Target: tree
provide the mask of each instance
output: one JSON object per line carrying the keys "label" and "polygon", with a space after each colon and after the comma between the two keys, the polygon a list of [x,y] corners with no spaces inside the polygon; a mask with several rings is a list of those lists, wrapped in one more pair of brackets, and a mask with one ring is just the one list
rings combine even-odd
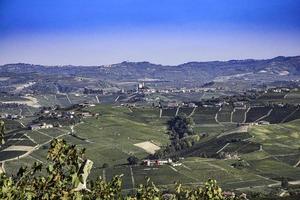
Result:
{"label": "tree", "polygon": [[171,137],[171,139],[180,139],[189,135],[193,135],[194,133],[192,126],[193,128],[194,123],[192,119],[193,118],[188,118],[184,116],[176,116],[168,121],[167,124],[169,132],[169,134]]}
{"label": "tree", "polygon": [[4,121],[0,120],[0,141],[2,146],[5,142],[4,139],[5,124]]}
{"label": "tree", "polygon": [[104,163],[102,166],[102,168],[108,168],[109,166],[109,164],[108,163]]}
{"label": "tree", "polygon": [[132,155],[133,156],[129,156],[127,159],[127,160],[130,165],[134,165],[138,164],[139,160],[138,158]]}

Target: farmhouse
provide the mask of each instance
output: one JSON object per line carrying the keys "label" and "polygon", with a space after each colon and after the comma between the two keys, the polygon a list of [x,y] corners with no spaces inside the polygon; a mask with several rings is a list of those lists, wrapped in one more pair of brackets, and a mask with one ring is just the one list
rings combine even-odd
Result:
{"label": "farmhouse", "polygon": [[95,107],[96,105],[92,103],[84,102],[86,103],[82,103],[78,104],[79,106],[84,107]]}
{"label": "farmhouse", "polygon": [[170,164],[174,167],[179,166],[180,166],[183,164],[179,162],[174,162]]}
{"label": "farmhouse", "polygon": [[4,113],[0,115],[0,118],[3,118],[4,119],[8,117],[8,114]]}
{"label": "farmhouse", "polygon": [[84,118],[88,117],[92,117],[93,115],[89,112],[83,112],[79,114]]}
{"label": "farmhouse", "polygon": [[[206,104],[202,105],[204,108],[213,108],[215,106],[211,105]],[[216,103],[216,107],[220,107],[217,105]],[[222,105],[221,103],[220,106]]]}
{"label": "farmhouse", "polygon": [[173,108],[178,106],[178,103],[174,102],[169,102],[167,106],[169,107],[173,107]]}
{"label": "farmhouse", "polygon": [[53,125],[51,124],[41,123],[43,124],[35,124],[30,126],[31,131],[32,130],[36,130],[43,129],[53,128]]}
{"label": "farmhouse", "polygon": [[267,121],[259,121],[258,124],[261,125],[269,125],[271,123]]}
{"label": "farmhouse", "polygon": [[22,116],[13,114],[9,114],[3,113],[5,114],[2,114],[1,113],[0,118],[7,119],[11,119],[12,120],[17,119],[21,119],[24,117]]}
{"label": "farmhouse", "polygon": [[243,108],[245,107],[245,103],[247,102],[242,101],[238,101],[233,103],[234,105],[234,107],[238,107]]}
{"label": "farmhouse", "polygon": [[188,107],[193,108],[197,107],[198,106],[194,103],[190,103],[189,102]]}
{"label": "farmhouse", "polygon": [[173,163],[171,159],[169,158],[167,159],[161,159],[151,160],[149,159],[143,160],[142,164],[148,166],[161,166],[166,164],[170,164]]}

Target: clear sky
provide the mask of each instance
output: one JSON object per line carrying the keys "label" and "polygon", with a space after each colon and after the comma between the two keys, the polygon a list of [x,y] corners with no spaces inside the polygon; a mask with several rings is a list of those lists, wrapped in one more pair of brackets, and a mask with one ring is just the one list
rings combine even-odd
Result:
{"label": "clear sky", "polygon": [[286,56],[295,55],[300,55],[300,0],[0,0],[0,64],[20,62],[51,65],[55,64],[96,65],[115,63],[127,60],[132,61],[147,61],[164,64],[177,64],[189,61],[197,61],[220,60],[252,58],[268,58],[282,55]]}

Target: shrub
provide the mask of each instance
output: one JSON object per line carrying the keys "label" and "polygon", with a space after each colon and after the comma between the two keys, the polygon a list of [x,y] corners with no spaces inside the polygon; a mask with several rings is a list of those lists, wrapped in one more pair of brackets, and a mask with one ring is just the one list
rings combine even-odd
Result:
{"label": "shrub", "polygon": [[104,163],[102,166],[102,168],[108,168],[109,166],[109,164],[108,163]]}
{"label": "shrub", "polygon": [[138,164],[139,160],[138,158],[132,155],[133,156],[129,156],[127,159],[127,160],[130,165],[134,165]]}

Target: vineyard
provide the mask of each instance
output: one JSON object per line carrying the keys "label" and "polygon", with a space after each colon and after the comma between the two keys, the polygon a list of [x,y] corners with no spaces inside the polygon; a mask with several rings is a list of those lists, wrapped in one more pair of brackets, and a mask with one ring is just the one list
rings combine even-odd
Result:
{"label": "vineyard", "polygon": [[245,121],[245,117],[246,115],[245,114],[247,110],[248,109],[235,109],[232,116],[232,121],[236,123],[242,123]]}
{"label": "vineyard", "polygon": [[[299,168],[292,167],[298,162],[299,156],[298,148],[300,144],[297,139],[299,135],[299,121],[280,124],[257,126],[246,125],[250,128],[239,127],[235,124],[224,125],[216,123],[215,117],[218,112],[219,108],[210,107],[186,108],[179,108],[179,115],[186,115],[194,110],[192,117],[195,122],[195,130],[197,134],[204,134],[208,135],[202,139],[191,148],[177,152],[178,156],[186,158],[180,161],[182,165],[174,167],[167,165],[154,167],[136,166],[127,166],[127,158],[132,154],[142,161],[149,153],[134,144],[148,141],[163,148],[170,141],[166,132],[166,120],[176,113],[176,109],[169,109],[168,116],[159,117],[160,108],[148,107],[127,107],[108,105],[98,105],[85,110],[101,114],[99,118],[87,118],[75,126],[75,135],[69,135],[70,127],[54,128],[36,131],[22,130],[9,135],[10,139],[6,145],[11,146],[22,146],[33,147],[37,144],[42,145],[28,156],[4,163],[8,173],[16,173],[20,166],[36,162],[47,163],[46,156],[49,146],[49,142],[54,138],[60,137],[70,143],[87,148],[86,154],[94,163],[91,173],[91,179],[101,176],[108,180],[117,174],[123,174],[124,183],[122,189],[130,190],[145,182],[145,176],[149,177],[161,188],[171,188],[177,179],[185,185],[200,185],[209,178],[220,180],[220,185],[225,188],[238,188],[254,186],[262,186],[268,184],[277,184],[280,177],[278,175],[280,169],[284,168],[281,175],[293,180],[298,180],[298,176],[292,174],[299,174]],[[232,167],[236,160],[225,160],[219,158],[223,153],[230,154],[237,154],[239,158],[244,160],[250,165],[242,169]],[[268,112],[271,107],[254,107],[249,110],[246,118],[256,120]],[[27,151],[14,150],[0,153],[0,158],[4,160],[24,155]],[[233,119],[242,118],[247,110],[236,109],[233,113]],[[227,107],[222,112],[230,113],[234,109]],[[298,114],[296,110],[290,117]],[[291,113],[293,109],[288,109],[287,113]],[[272,116],[276,116],[277,110],[275,111]]]}
{"label": "vineyard", "polygon": [[286,106],[282,107],[274,107],[271,112],[270,115],[263,119],[273,124],[280,123],[283,121],[288,122],[288,119],[287,119],[291,113],[293,113],[297,108],[294,106]]}
{"label": "vineyard", "polygon": [[225,106],[222,106],[221,110],[218,112],[217,119],[220,122],[231,122],[231,114],[233,111],[233,107],[228,105],[223,105]]}
{"label": "vineyard", "polygon": [[202,107],[198,107],[194,113],[192,117],[193,118],[195,123],[198,124],[214,124],[216,123],[215,118],[216,113],[218,112],[219,108],[213,107],[206,107],[208,108]]}
{"label": "vineyard", "polygon": [[269,107],[251,107],[249,111],[247,112],[246,121],[247,123],[251,122],[255,122],[255,121],[260,119],[261,118],[262,118],[268,114],[271,110],[271,108]]}

